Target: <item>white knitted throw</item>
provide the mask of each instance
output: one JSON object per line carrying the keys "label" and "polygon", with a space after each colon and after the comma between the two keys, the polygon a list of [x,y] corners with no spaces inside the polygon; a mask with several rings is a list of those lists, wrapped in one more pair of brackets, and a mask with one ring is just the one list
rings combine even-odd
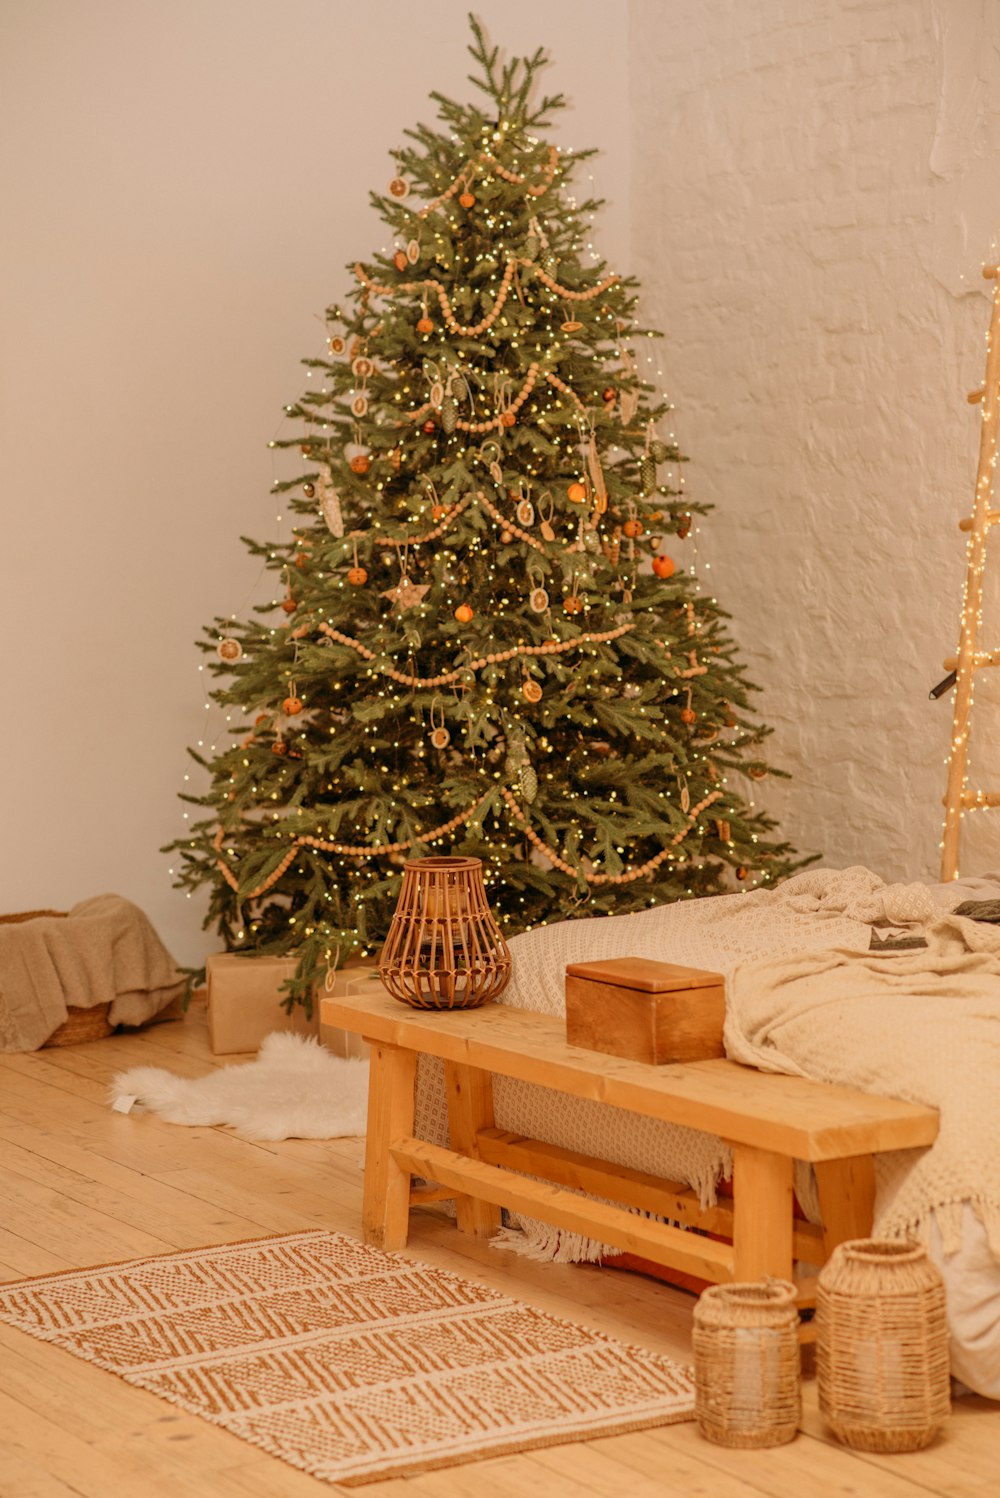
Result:
{"label": "white knitted throw", "polygon": [[768,1070],[797,1074],[937,1107],[940,1111],[939,1136],[932,1147],[876,1155],[875,1233],[885,1237],[917,1236],[929,1241],[932,1217],[936,1221],[946,1256],[961,1249],[963,1204],[969,1202],[984,1225],[992,1254],[1000,1261],[1000,1182],[996,1174],[1000,1139],[1000,928],[938,912],[922,927],[928,949],[877,954],[845,948],[775,958],[742,966],[734,974],[727,1002],[726,1050],[735,1059]]}
{"label": "white knitted throw", "polygon": [[[513,978],[500,1003],[553,1015],[564,1014],[566,964],[632,955],[722,972],[728,981],[741,962],[840,948],[864,949],[868,946],[872,921],[923,923],[964,898],[983,891],[949,886],[946,895],[922,885],[888,885],[867,869],[856,867],[841,871],[815,869],[793,877],[777,888],[676,903],[621,917],[573,920],[534,930],[512,939]],[[731,1170],[731,1151],[718,1137],[662,1123],[626,1111],[499,1076],[494,1082],[497,1126],[691,1185],[705,1206],[714,1204],[717,1183]],[[514,1218],[526,1237],[508,1245],[545,1259],[594,1260],[616,1251],[530,1219]],[[445,1145],[449,1136],[441,1064],[422,1057],[418,1081],[417,1130],[419,1136]]]}

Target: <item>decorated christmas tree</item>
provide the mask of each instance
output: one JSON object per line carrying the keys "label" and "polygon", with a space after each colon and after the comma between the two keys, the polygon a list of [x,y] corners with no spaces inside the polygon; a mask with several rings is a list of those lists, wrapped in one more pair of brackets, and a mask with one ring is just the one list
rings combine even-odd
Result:
{"label": "decorated christmas tree", "polygon": [[777,880],[794,865],[788,845],[768,839],[774,823],[749,805],[738,778],[768,773],[759,749],[768,731],[751,715],[749,686],[718,602],[702,590],[683,553],[699,505],[684,496],[678,448],[657,433],[668,406],[639,370],[636,284],[584,249],[597,201],[575,199],[570,181],[584,155],[545,142],[544,129],[563,97],[534,98],[544,52],[503,65],[473,20],[474,82],[486,101],[459,105],[435,93],[442,127],[411,130],[385,194],[372,194],[396,248],[353,266],[345,305],[328,309],[325,356],[308,360],[310,388],[289,411],[297,431],[285,441],[298,471],[278,483],[296,520],[290,540],[245,543],[280,579],[279,596],[244,623],[218,618],[201,643],[222,681],[213,697],[248,719],[233,745],[209,760],[192,751],[211,779],[189,833],[175,845],[181,887],[210,886],[209,916],[230,949],[299,956],[295,996],[350,953],[370,954],[386,935],[407,858],[452,852],[482,859],[490,902],[506,935],[563,918],[621,913],[676,899]]}

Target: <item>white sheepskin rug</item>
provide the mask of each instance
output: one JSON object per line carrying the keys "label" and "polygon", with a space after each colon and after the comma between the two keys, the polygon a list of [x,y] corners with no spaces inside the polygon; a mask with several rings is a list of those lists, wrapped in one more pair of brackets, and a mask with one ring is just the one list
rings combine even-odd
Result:
{"label": "white sheepskin rug", "polygon": [[265,1037],[254,1062],[226,1066],[198,1079],[188,1079],[159,1068],[139,1067],[116,1075],[110,1087],[110,1102],[121,1111],[128,1111],[129,1099],[169,1123],[189,1125],[228,1125],[247,1138],[272,1141],[288,1138],[330,1138],[365,1134],[369,1067],[368,1060],[336,1058],[312,1038],[277,1031]]}

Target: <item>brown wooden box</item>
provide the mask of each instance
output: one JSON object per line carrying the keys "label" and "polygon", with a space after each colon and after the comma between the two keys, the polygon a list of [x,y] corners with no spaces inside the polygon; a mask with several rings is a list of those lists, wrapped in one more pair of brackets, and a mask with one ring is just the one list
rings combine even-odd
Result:
{"label": "brown wooden box", "polygon": [[566,965],[566,1030],[568,1043],[614,1055],[655,1064],[682,1062],[723,1056],[724,978],[718,973],[640,958],[622,958]]}

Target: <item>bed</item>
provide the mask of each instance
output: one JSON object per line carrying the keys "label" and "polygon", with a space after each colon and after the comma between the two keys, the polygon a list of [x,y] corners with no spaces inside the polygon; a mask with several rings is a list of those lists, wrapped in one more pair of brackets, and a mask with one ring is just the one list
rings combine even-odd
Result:
{"label": "bed", "polygon": [[[895,1169],[878,1156],[875,1232],[887,1236],[918,1235],[946,1278],[954,1376],[967,1388],[1000,1400],[1000,1195],[993,1179],[1000,1148],[1000,988],[1000,925],[951,916],[962,903],[1000,900],[1000,874],[945,884],[886,884],[867,868],[800,873],[773,891],[756,891],[670,905],[620,917],[570,921],[524,934],[511,942],[515,974],[500,1002],[549,1014],[562,1014],[566,963],[636,955],[724,972],[727,980],[727,1049],[736,1060],[941,1106],[945,1150],[909,1151]],[[497,1126],[688,1183],[709,1206],[731,1166],[724,1141],[503,1077],[495,1080]],[[542,1260],[595,1261],[606,1256],[604,1245],[515,1216],[502,1236],[504,1246]],[[447,1142],[447,1120],[439,1063],[423,1061],[418,1086],[418,1127],[422,1138]],[[973,1075],[976,1086],[957,1088],[945,1112],[937,1052]],[[804,1166],[796,1179],[797,1193],[806,1215],[819,1220],[815,1194]],[[909,1070],[887,1082],[880,1057],[908,1051]],[[966,1052],[954,1057],[943,1043],[967,1022]],[[870,988],[887,982],[893,992],[883,1002]],[[976,1149],[957,1153],[954,1141],[972,1138]],[[886,1041],[898,1034],[907,1037],[907,1048]],[[822,1043],[823,1023],[836,1043]]]}

